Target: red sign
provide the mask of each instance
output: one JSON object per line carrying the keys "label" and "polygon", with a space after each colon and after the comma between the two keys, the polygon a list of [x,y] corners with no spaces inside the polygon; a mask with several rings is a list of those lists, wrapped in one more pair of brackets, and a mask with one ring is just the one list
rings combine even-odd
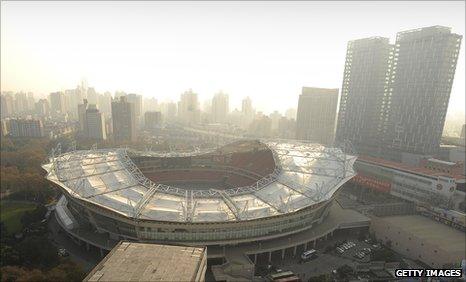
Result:
{"label": "red sign", "polygon": [[391,189],[391,183],[389,182],[376,179],[365,176],[359,174],[354,177],[353,177],[351,181],[358,184],[363,186],[380,192],[389,193]]}

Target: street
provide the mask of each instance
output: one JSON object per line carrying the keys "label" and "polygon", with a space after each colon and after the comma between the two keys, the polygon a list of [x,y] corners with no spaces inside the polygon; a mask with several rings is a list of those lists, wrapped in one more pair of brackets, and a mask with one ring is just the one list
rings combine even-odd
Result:
{"label": "street", "polygon": [[82,266],[84,271],[87,273],[91,271],[98,263],[101,259],[100,258],[100,254],[97,248],[91,246],[89,251],[87,251],[85,245],[80,246],[71,239],[66,234],[61,228],[57,222],[54,214],[52,213],[48,222],[49,238],[52,244],[53,244],[59,248],[65,248],[69,252],[71,260]]}

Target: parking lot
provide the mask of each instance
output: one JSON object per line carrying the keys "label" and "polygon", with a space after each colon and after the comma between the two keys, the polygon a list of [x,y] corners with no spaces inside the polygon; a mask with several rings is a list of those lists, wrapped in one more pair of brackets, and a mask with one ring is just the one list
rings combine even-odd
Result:
{"label": "parking lot", "polygon": [[[372,243],[368,242],[361,241],[355,240],[349,240],[349,242],[345,244],[340,244],[338,248],[333,251],[337,255],[353,260],[357,262],[370,262],[370,254],[375,248]],[[349,247],[347,245],[353,243]],[[347,246],[346,248],[342,246]],[[357,255],[360,254],[360,256]]]}
{"label": "parking lot", "polygon": [[[337,237],[322,244],[316,248],[317,257],[301,263],[300,254],[295,257],[288,257],[280,264],[276,266],[285,271],[289,270],[293,272],[303,280],[307,280],[311,277],[317,276],[323,274],[330,273],[335,270],[344,265],[354,267],[359,263],[370,262],[370,253],[368,253],[362,259],[355,257],[355,255],[365,249],[374,249],[371,243],[360,241],[355,238],[341,237]],[[354,246],[348,248],[341,253],[338,252],[334,246],[340,246],[345,242],[352,242]]]}

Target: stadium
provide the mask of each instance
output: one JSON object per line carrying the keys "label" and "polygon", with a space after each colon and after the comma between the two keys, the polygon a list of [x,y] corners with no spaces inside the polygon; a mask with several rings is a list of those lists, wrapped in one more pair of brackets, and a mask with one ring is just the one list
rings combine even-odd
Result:
{"label": "stadium", "polygon": [[74,234],[79,234],[79,229],[93,230],[95,234],[103,234],[114,240],[204,245],[232,245],[248,242],[257,242],[279,238],[314,228],[325,220],[337,191],[341,186],[355,175],[353,164],[357,157],[343,153],[339,148],[328,148],[321,145],[287,141],[273,141],[241,140],[216,148],[186,152],[166,152],[136,151],[123,148],[109,149],[72,150],[63,154],[55,149],[43,167],[47,172],[46,178],[60,188],[63,194],[57,205],[56,216],[64,228]]}

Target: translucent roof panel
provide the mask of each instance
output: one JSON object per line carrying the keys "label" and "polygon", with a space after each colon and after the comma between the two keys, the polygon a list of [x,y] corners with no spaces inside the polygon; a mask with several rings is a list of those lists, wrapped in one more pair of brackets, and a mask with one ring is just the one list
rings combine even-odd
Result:
{"label": "translucent roof panel", "polygon": [[200,199],[196,198],[194,204],[195,208],[194,209],[194,215],[193,217],[194,221],[225,221],[234,220],[235,216],[227,205],[222,198],[204,199],[200,198]]}
{"label": "translucent roof panel", "polygon": [[[218,191],[214,193],[210,190],[193,190],[167,185],[156,184],[143,175],[129,157],[125,149],[112,149],[69,152],[50,159],[50,163],[42,166],[48,172],[47,178],[68,191],[73,196],[119,212],[130,217],[136,217],[149,220],[207,222],[256,219],[295,211],[331,198],[337,189],[356,174],[352,167],[356,157],[345,155],[340,149],[323,147],[323,145],[294,142],[263,141],[273,154],[275,162],[275,171],[252,186],[230,188],[225,192]],[[213,148],[200,151],[160,153],[131,151],[132,153],[143,156],[170,157],[196,156],[213,152]],[[249,147],[243,141],[242,150]]]}

